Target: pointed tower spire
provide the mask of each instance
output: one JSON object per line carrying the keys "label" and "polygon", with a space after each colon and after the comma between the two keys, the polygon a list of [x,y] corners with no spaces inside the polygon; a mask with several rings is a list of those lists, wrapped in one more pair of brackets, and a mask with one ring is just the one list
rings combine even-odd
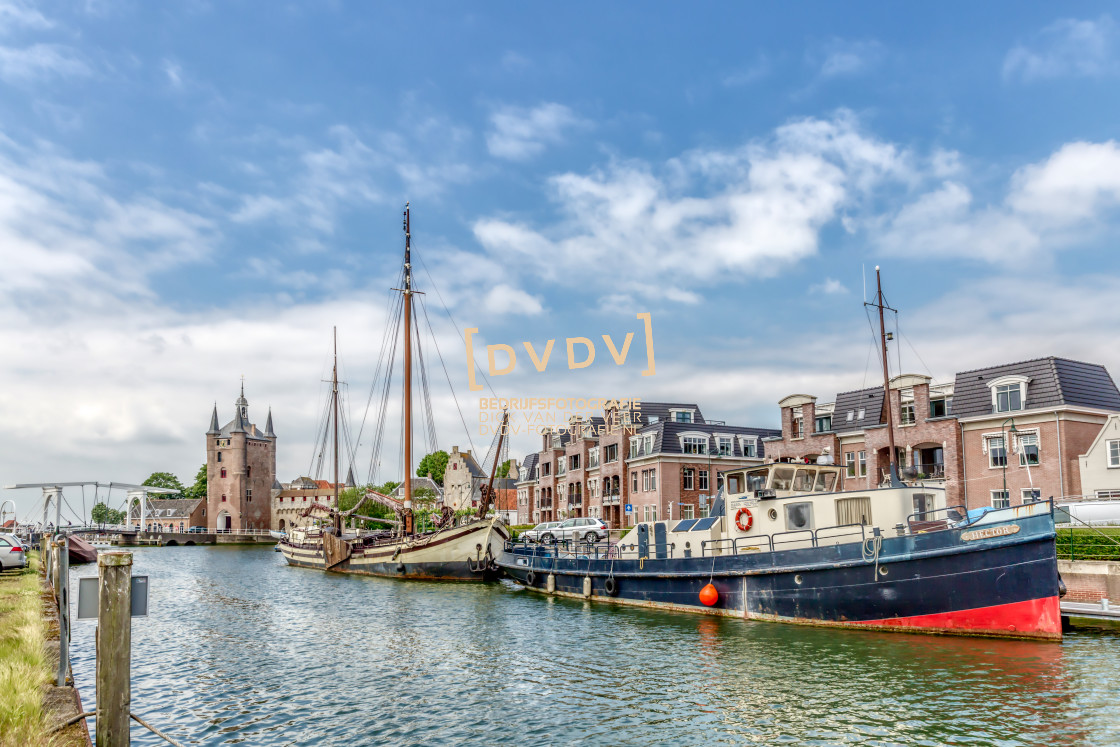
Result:
{"label": "pointed tower spire", "polygon": [[218,435],[220,432],[220,427],[218,418],[216,402],[215,401],[209,430],[207,431],[207,435]]}
{"label": "pointed tower spire", "polygon": [[276,438],[273,428],[273,422],[272,417],[271,408],[269,408],[268,415],[266,423],[265,432],[265,437],[272,438]]}
{"label": "pointed tower spire", "polygon": [[230,432],[247,432],[249,423],[247,414],[248,404],[244,394],[244,377],[242,377],[241,389],[241,393],[235,403],[235,411],[234,426]]}
{"label": "pointed tower spire", "polygon": [[347,477],[345,485],[346,488],[355,488],[356,486],[355,480],[354,478],[352,464],[348,471]]}

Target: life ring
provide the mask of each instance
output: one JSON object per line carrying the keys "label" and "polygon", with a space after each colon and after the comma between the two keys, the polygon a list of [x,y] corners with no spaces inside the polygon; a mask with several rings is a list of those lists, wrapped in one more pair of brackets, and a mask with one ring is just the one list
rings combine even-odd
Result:
{"label": "life ring", "polygon": [[[735,523],[738,529],[743,532],[749,531],[753,525],[753,516],[750,510],[746,507],[740,507],[736,513],[735,518]],[[745,514],[746,519],[745,526],[742,519]]]}
{"label": "life ring", "polygon": [[618,591],[618,584],[616,580],[612,575],[605,582],[605,590],[609,596],[613,596],[617,595]]}
{"label": "life ring", "polygon": [[530,569],[526,576],[526,581],[527,585],[531,586],[535,586],[536,575],[534,571]]}

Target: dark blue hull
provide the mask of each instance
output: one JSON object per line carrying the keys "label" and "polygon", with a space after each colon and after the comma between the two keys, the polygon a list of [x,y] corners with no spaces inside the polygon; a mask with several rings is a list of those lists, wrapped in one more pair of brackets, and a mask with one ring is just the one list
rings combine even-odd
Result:
{"label": "dark blue hull", "polygon": [[[1061,638],[1053,517],[1047,514],[987,526],[1017,528],[1014,533],[972,539],[965,528],[883,539],[877,560],[859,543],[752,554],[636,560],[567,555],[541,546],[511,545],[497,562],[509,576],[526,586],[545,591],[553,583],[555,593],[638,604],[790,622],[997,636]],[[700,604],[700,590],[710,582],[718,592],[718,600],[710,608]],[[585,577],[591,580],[590,595],[585,593]]]}

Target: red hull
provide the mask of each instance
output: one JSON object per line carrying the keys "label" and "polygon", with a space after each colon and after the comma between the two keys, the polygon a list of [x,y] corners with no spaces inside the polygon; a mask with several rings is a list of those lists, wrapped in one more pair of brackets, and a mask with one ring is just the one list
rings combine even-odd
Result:
{"label": "red hull", "polygon": [[1062,631],[1059,597],[1053,596],[1028,601],[934,614],[844,623],[846,624],[882,628],[916,629],[925,632],[936,632],[954,634],[1016,636],[1061,639]]}

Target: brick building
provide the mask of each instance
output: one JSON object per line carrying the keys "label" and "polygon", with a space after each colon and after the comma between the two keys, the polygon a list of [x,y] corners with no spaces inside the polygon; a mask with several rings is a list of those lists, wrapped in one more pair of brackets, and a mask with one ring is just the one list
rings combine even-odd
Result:
{"label": "brick building", "polygon": [[834,402],[818,406],[813,395],[797,394],[781,399],[782,436],[767,442],[768,455],[775,460],[812,460],[827,455],[843,466],[841,490],[870,489],[886,482],[890,460],[885,403],[889,402],[899,466],[906,481],[945,486],[949,504],[977,507],[1017,505],[1029,499],[1078,495],[1082,492],[1077,459],[1089,449],[1110,413],[1120,410],[1120,393],[1104,366],[1051,357],[956,373],[953,384],[933,385],[929,377],[906,373],[890,380],[888,401],[881,386],[838,394]]}
{"label": "brick building", "polygon": [[[147,515],[144,525],[148,531],[186,533],[193,527],[206,527],[206,503],[203,499],[163,498],[150,497],[145,503]],[[136,528],[141,526],[140,517],[141,502],[133,501],[129,508],[127,523]]]}
{"label": "brick building", "polygon": [[[722,421],[707,421],[696,403],[641,403],[640,411],[605,410],[604,416],[572,421],[567,427],[542,434],[542,450],[526,457],[518,485],[525,524],[582,516],[601,518],[616,529],[640,521],[705,515],[718,485],[717,473],[734,467],[761,463],[765,454],[762,439],[777,435],[777,430],[727,425]],[[630,504],[634,512],[626,514],[625,505]]]}
{"label": "brick building", "polygon": [[272,491],[276,482],[276,439],[270,410],[263,433],[249,419],[243,384],[241,392],[235,403],[235,417],[223,427],[219,427],[218,412],[215,404],[209,429],[206,434],[207,452],[207,493],[206,524],[208,531],[267,530],[272,526]]}
{"label": "brick building", "polygon": [[[271,529],[279,531],[288,531],[293,528],[311,526],[317,517],[302,517],[302,513],[315,503],[334,508],[335,487],[333,483],[325,480],[316,480],[304,475],[287,484],[277,484],[278,489],[273,490],[272,503]],[[339,492],[353,486],[352,475],[345,485],[339,485]]]}

